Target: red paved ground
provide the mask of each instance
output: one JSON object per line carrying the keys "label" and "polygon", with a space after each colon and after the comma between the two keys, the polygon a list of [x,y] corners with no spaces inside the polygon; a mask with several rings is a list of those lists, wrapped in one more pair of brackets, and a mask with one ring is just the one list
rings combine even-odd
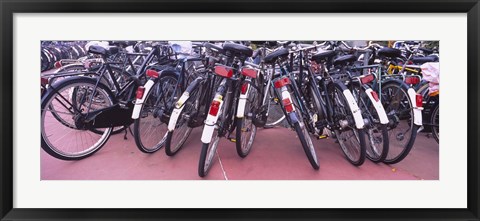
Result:
{"label": "red paved ground", "polygon": [[280,128],[264,129],[258,131],[253,148],[249,155],[243,159],[238,156],[235,149],[235,144],[223,138],[220,142],[216,161],[205,178],[200,178],[197,174],[198,160],[201,146],[200,142],[201,128],[195,129],[183,148],[175,157],[167,157],[163,149],[153,154],[145,154],[139,151],[135,145],[133,137],[129,134],[127,140],[123,140],[123,134],[113,135],[108,142],[99,152],[84,160],[73,162],[58,160],[41,150],[41,180],[185,180],[200,179],[219,180],[223,179],[240,180],[406,180],[419,179],[434,180],[439,179],[439,147],[433,138],[428,138],[425,133],[419,133],[414,148],[405,160],[395,165],[375,164],[367,161],[360,167],[356,167],[347,162],[338,144],[334,143],[333,139],[314,140],[315,147],[320,161],[320,171],[312,169],[294,132],[288,129]]}

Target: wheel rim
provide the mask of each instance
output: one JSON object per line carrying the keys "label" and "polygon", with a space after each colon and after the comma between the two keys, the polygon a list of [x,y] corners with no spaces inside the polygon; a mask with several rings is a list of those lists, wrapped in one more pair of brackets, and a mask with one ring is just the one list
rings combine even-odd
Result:
{"label": "wheel rim", "polygon": [[[361,146],[357,130],[354,126],[349,124],[344,128],[342,128],[336,131],[337,138],[342,149],[347,158],[354,162],[361,160]],[[354,122],[350,112],[348,104],[342,93],[339,89],[335,88],[333,96],[335,102],[336,116],[337,124],[341,121]]]}
{"label": "wheel rim", "polygon": [[300,127],[302,131],[302,133],[309,149],[311,155],[312,155],[314,161],[318,166],[318,159],[316,155],[316,150],[315,152],[314,146],[309,133],[304,124],[302,123],[304,122],[298,122],[300,123]]}
{"label": "wheel rim", "polygon": [[411,137],[413,132],[413,109],[411,106],[410,100],[408,98],[408,94],[403,89],[396,85],[389,85],[382,88],[382,104],[383,104],[388,117],[391,122],[395,122],[393,126],[389,126],[388,130],[389,140],[389,150],[387,155],[386,160],[391,160],[395,159],[401,155],[406,149],[410,142]]}
{"label": "wheel rim", "polygon": [[[50,97],[45,106],[46,108],[42,110],[41,123],[41,133],[44,140],[49,149],[62,156],[72,158],[86,156],[95,151],[102,146],[112,131],[112,128],[102,129],[95,129],[101,133],[97,133],[89,130],[80,129],[75,126],[74,114],[68,109],[61,104],[66,104],[63,98],[73,102],[71,93],[76,87],[77,91],[76,96],[90,97],[94,96],[97,101],[92,103],[90,110],[92,111],[111,106],[112,102],[109,97],[107,92],[98,86],[93,94],[93,89],[95,85],[84,83],[78,83],[76,84],[69,84],[68,87],[59,88],[58,93]],[[89,102],[80,103],[77,100],[76,104],[83,113],[88,109]],[[90,100],[88,98],[84,100]]]}
{"label": "wheel rim", "polygon": [[190,102],[185,103],[185,106],[179,116],[174,132],[172,136],[170,147],[171,151],[174,152],[179,149],[186,140],[191,132],[193,128],[188,127],[188,122],[191,118],[194,111],[195,112],[198,108],[199,102],[197,99],[193,104]]}
{"label": "wheel rim", "polygon": [[380,160],[383,154],[384,148],[384,136],[377,111],[374,107],[372,102],[368,97],[365,91],[357,89],[352,90],[353,95],[355,96],[358,102],[357,102],[361,110],[363,119],[368,119],[368,124],[365,129],[368,137],[368,142],[366,150],[367,156],[372,160]]}
{"label": "wheel rim", "polygon": [[163,122],[161,118],[168,108],[171,108],[174,100],[179,96],[180,92],[176,89],[177,81],[175,78],[166,78],[154,85],[149,92],[143,106],[138,119],[138,136],[143,149],[150,151],[155,151],[161,148],[164,144],[166,140],[168,130],[167,123]]}
{"label": "wheel rim", "polygon": [[433,128],[434,137],[435,135],[437,139],[437,142],[439,142],[439,107],[437,107],[437,109],[435,113],[433,118],[433,122],[431,122],[435,125],[431,128]]}
{"label": "wheel rim", "polygon": [[211,167],[213,163],[212,161],[214,157],[216,154],[216,150],[218,146],[218,141],[219,143],[220,137],[218,136],[218,132],[216,128],[215,131],[213,135],[213,138],[208,147],[207,154],[205,161],[204,168],[204,173],[206,174],[209,170]]}
{"label": "wheel rim", "polygon": [[256,127],[253,123],[252,119],[255,109],[254,105],[256,101],[257,103],[256,96],[257,94],[253,92],[254,88],[249,91],[249,95],[245,106],[245,110],[249,112],[241,119],[242,123],[241,132],[241,147],[243,154],[247,154],[250,150],[252,146],[256,133],[257,128]]}

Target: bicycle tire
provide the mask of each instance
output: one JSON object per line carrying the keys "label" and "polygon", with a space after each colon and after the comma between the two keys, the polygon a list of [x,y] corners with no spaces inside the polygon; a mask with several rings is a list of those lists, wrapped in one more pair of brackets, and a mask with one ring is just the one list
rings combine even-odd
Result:
{"label": "bicycle tire", "polygon": [[[387,164],[394,164],[403,160],[410,152],[416,139],[417,131],[419,126],[414,124],[413,119],[413,106],[407,92],[407,88],[399,83],[393,82],[389,82],[382,85],[381,98],[382,104],[384,107],[390,122],[394,122],[397,125],[389,126],[388,130],[389,134],[389,152],[383,162]],[[403,126],[407,125],[409,129],[405,130],[405,132],[402,130],[397,131],[398,126],[402,123]],[[400,94],[395,96],[396,100],[392,102],[392,94],[396,92]],[[405,121],[401,123],[400,119],[410,118]],[[387,91],[391,88],[396,91]]]}
{"label": "bicycle tire", "polygon": [[[81,71],[86,69],[83,64],[69,64],[58,69],[53,73],[58,74],[73,72],[77,72],[81,76],[86,74]],[[49,84],[51,85],[55,83],[70,77],[74,76],[76,75],[61,77],[55,77],[55,75],[49,79]],[[123,73],[123,72],[120,67],[116,66],[111,66],[113,73],[114,71],[114,76],[119,76],[118,72],[119,73]],[[122,132],[125,128],[126,127],[121,126],[113,128],[112,135],[114,135]],[[100,81],[105,85],[106,85],[110,88],[114,88],[108,84],[105,79],[102,78]],[[99,130],[93,129],[91,131],[95,133],[99,134],[103,133]],[[62,119],[63,118],[59,117],[54,113],[52,113],[57,119],[61,121]],[[122,77],[124,81],[125,80],[129,78],[128,77],[124,73]],[[88,77],[99,77],[97,76],[85,76]],[[75,92],[71,93],[75,95]],[[67,121],[63,123],[67,124]]]}
{"label": "bicycle tire", "polygon": [[[54,96],[62,93],[63,89],[69,89],[64,92],[70,91],[69,87],[73,87],[90,86],[95,87],[97,84],[97,80],[90,78],[77,76],[58,82],[54,88],[50,88],[42,99],[41,112],[41,147],[50,155],[58,159],[65,160],[80,160],[92,155],[101,149],[108,140],[112,132],[112,128],[108,128],[104,129],[103,134],[98,138],[98,142],[93,140],[95,136],[90,135],[93,145],[90,147],[77,153],[65,151],[62,148],[71,148],[73,139],[78,143],[78,135],[75,139],[71,138],[71,139],[67,146],[65,143],[53,144],[50,138],[52,139],[56,138],[55,141],[62,140],[64,136],[70,135],[76,135],[73,131],[87,131],[87,130],[76,128],[76,126],[71,127],[72,123],[66,125],[56,119],[53,121],[48,121],[48,125],[52,125],[56,121],[60,122],[62,127],[52,126],[54,133],[49,133],[49,129],[46,129],[46,123],[47,107],[55,105],[51,103],[54,99],[58,101]],[[107,105],[113,105],[114,97],[106,85],[101,84],[103,83],[98,83],[97,89],[100,91],[91,94],[101,95],[105,102],[108,102]],[[65,107],[66,115],[74,115],[72,114],[68,114],[69,107]],[[83,138],[80,135],[80,143],[84,142]],[[63,129],[64,131],[59,132],[59,129]],[[74,118],[70,116],[72,120],[76,120]],[[55,112],[60,111],[57,108]]]}
{"label": "bicycle tire", "polygon": [[[199,105],[200,93],[192,93],[193,102],[194,104],[192,105],[191,99],[187,100],[184,105],[186,106],[181,110],[178,116],[175,127],[174,131],[168,131],[166,140],[165,145],[165,151],[167,156],[173,156],[182,148],[184,144],[187,140],[193,129],[188,126],[188,121],[192,118],[182,119],[186,115],[192,117],[192,112],[198,111]],[[180,134],[180,138],[175,140],[172,145],[173,134]],[[187,129],[184,131],[177,131],[181,127]]]}
{"label": "bicycle tire", "polygon": [[237,153],[242,158],[246,157],[250,152],[257,132],[257,128],[253,122],[253,116],[255,112],[258,108],[256,104],[258,104],[259,92],[253,87],[249,85],[249,89],[245,106],[245,112],[243,118],[237,118],[236,123],[237,123],[236,128],[236,141],[235,141]]}
{"label": "bicycle tire", "polygon": [[285,121],[285,116],[282,110],[280,109],[282,108],[280,104],[281,101],[277,98],[275,96],[273,91],[271,91],[276,89],[274,88],[269,86],[268,95],[267,94],[268,110],[268,114],[266,123],[264,127],[265,128],[272,128],[280,124]]}
{"label": "bicycle tire", "polygon": [[[373,103],[368,96],[364,86],[358,85],[353,85],[350,87],[353,94],[357,99],[357,103],[361,111],[363,118],[368,120],[368,124],[365,127],[365,131],[368,138],[368,141],[366,145],[366,158],[375,163],[382,162],[386,157],[388,153],[389,145],[389,140],[387,126],[386,124],[381,124],[379,114]],[[384,108],[379,111],[384,111]]]}
{"label": "bicycle tire", "polygon": [[[346,158],[351,164],[356,166],[360,166],[364,163],[366,156],[366,147],[365,132],[363,128],[359,129],[354,125],[350,125],[349,124],[341,130],[339,129],[334,130],[336,137],[344,154]],[[337,128],[341,128],[340,122],[355,122],[354,117],[352,112],[353,110],[348,101],[344,93],[349,93],[353,97],[351,93],[343,83],[337,82],[335,83],[331,83],[330,87],[330,96],[332,96],[332,100],[336,109],[335,114],[336,114],[335,119],[340,126],[337,126]]]}
{"label": "bicycle tire", "polygon": [[437,143],[439,143],[439,108],[440,106],[441,105],[437,104],[432,113],[431,123],[433,124],[432,127],[432,134]]}
{"label": "bicycle tire", "polygon": [[303,120],[304,120],[299,108],[299,106],[297,100],[294,96],[292,93],[291,99],[297,110],[297,111],[289,114],[296,114],[297,118],[297,122],[293,123],[293,126],[301,143],[303,149],[311,166],[316,170],[318,170],[320,166],[319,163],[318,157],[316,155],[315,149],[309,133],[307,129],[304,124]]}
{"label": "bicycle tire", "polygon": [[[176,75],[167,74],[160,77],[156,83],[152,87],[146,96],[140,112],[140,117],[134,121],[134,137],[136,145],[140,151],[151,154],[159,150],[164,146],[167,136],[167,127],[168,121],[164,122],[161,119],[164,113],[168,111],[167,109],[173,107],[173,103],[175,99],[175,92],[178,99],[180,93],[180,87],[177,87],[178,83],[178,79]],[[173,87],[172,95],[165,93],[165,89],[168,89]],[[142,131],[149,133],[149,136],[143,137],[144,133]],[[145,130],[144,126],[150,126],[149,129]],[[157,103],[162,100],[165,101],[158,105]],[[152,118],[145,119],[148,117],[154,117]],[[170,82],[166,80],[173,80]],[[155,139],[160,137],[162,139]]]}

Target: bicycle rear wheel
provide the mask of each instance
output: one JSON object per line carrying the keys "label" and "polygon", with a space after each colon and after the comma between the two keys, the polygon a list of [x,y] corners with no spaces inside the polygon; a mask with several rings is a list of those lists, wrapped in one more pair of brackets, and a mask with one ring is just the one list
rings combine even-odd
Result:
{"label": "bicycle rear wheel", "polygon": [[97,84],[96,80],[88,77],[71,77],[71,78],[60,81],[49,89],[42,100],[41,109],[41,147],[50,155],[63,160],[80,160],[92,155],[99,150],[106,143],[112,132],[112,128],[95,129],[95,131],[89,130],[82,123],[85,116],[88,110],[93,111],[109,107],[113,105],[113,96],[107,87],[101,83]]}
{"label": "bicycle rear wheel", "polygon": [[363,86],[359,85],[353,85],[349,88],[351,88],[352,93],[356,99],[364,120],[366,122],[365,127],[365,131],[368,138],[366,145],[366,157],[373,162],[378,163],[384,160],[388,153],[389,145],[387,125],[380,122],[380,115],[378,111],[382,111],[382,116],[386,115],[382,106],[377,110],[374,106],[374,102],[378,102],[378,95],[369,88],[367,89],[370,93],[374,93],[377,100],[371,100],[368,93]]}
{"label": "bicycle rear wheel", "polygon": [[200,100],[200,94],[197,90],[188,101],[187,100],[176,121],[175,129],[168,132],[165,144],[165,151],[168,156],[172,156],[176,154],[181,148],[188,138],[192,130],[192,129],[188,124],[195,116],[198,111]]}
{"label": "bicycle rear wheel", "polygon": [[134,134],[135,142],[140,151],[147,153],[154,153],[163,147],[166,140],[168,121],[169,120],[166,116],[170,113],[174,103],[181,94],[181,90],[178,86],[178,79],[175,77],[170,75],[166,75],[161,77],[152,87],[146,96],[140,112],[140,117],[134,121]]}
{"label": "bicycle rear wheel", "polygon": [[266,123],[264,127],[267,128],[271,128],[281,124],[285,120],[285,116],[281,108],[283,107],[280,104],[281,100],[274,95],[276,94],[272,91],[276,89],[275,88],[268,86],[267,99],[266,104],[267,102],[268,107],[267,114],[267,119]]}
{"label": "bicycle rear wheel", "polygon": [[359,166],[363,164],[365,160],[366,156],[366,148],[365,133],[364,129],[358,129],[349,103],[344,93],[352,93],[343,85],[339,87],[339,83],[332,83],[336,85],[330,87],[330,95],[332,99],[334,108],[334,118],[336,125],[336,129],[334,131],[343,152],[349,162],[355,166]]}
{"label": "bicycle rear wheel", "polygon": [[250,85],[249,86],[246,102],[244,109],[245,114],[244,114],[243,118],[237,118],[236,123],[237,123],[236,128],[236,149],[239,156],[243,158],[247,156],[251,150],[254,140],[256,135],[257,129],[253,122],[253,118],[255,113],[258,108],[258,100],[260,95],[256,89]]}
{"label": "bicycle rear wheel", "polygon": [[432,127],[432,132],[433,136],[437,143],[439,143],[439,107],[440,107],[438,103],[437,105],[433,111],[432,116],[431,123],[433,124]]}
{"label": "bicycle rear wheel", "polygon": [[392,82],[393,83],[388,83],[383,86],[381,92],[381,100],[389,119],[388,131],[389,135],[389,151],[384,161],[386,164],[392,164],[400,162],[408,155],[412,148],[416,138],[418,126],[414,124],[414,119],[413,106],[406,90],[399,84]]}

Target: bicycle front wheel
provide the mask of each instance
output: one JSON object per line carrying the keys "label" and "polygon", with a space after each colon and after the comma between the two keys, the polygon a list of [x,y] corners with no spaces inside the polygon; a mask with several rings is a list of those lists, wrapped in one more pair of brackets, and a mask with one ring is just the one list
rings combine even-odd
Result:
{"label": "bicycle front wheel", "polygon": [[113,105],[113,96],[105,85],[99,83],[97,87],[97,81],[88,77],[72,77],[55,83],[47,92],[42,100],[41,109],[41,146],[48,154],[59,159],[66,160],[79,160],[90,156],[99,150],[106,143],[112,132],[112,128],[98,128],[94,131],[88,128],[83,124],[84,118],[89,112],[109,107]]}
{"label": "bicycle front wheel", "polygon": [[302,145],[304,151],[311,165],[316,171],[320,168],[319,163],[310,134],[305,125],[305,123],[297,100],[293,95],[292,97],[293,103],[295,106],[297,110],[290,114],[295,114],[298,118],[297,122],[293,123],[293,126]]}

